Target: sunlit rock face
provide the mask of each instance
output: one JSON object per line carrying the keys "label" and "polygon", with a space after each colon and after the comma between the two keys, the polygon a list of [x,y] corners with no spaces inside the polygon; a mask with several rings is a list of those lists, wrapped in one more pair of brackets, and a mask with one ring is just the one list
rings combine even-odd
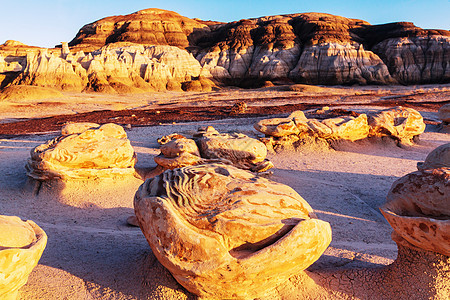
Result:
{"label": "sunlit rock face", "polygon": [[197,36],[202,34],[203,31],[209,32],[209,27],[195,20],[182,16],[175,12],[152,8],[143,10],[127,15],[107,17],[84,26],[79,31],[76,36],[68,45],[88,49],[93,46],[98,48],[110,43],[127,41],[141,44],[154,45],[168,45],[183,48],[187,47],[195,41]]}
{"label": "sunlit rock face", "polygon": [[361,114],[355,117],[353,116],[343,116],[332,118],[327,118],[323,120],[311,119],[307,119],[302,111],[293,112],[288,118],[275,118],[262,120],[254,124],[254,128],[268,136],[272,136],[276,138],[294,136],[299,135],[303,136],[308,135],[330,140],[344,140],[355,141],[368,137],[369,131],[369,127],[366,114]]}
{"label": "sunlit rock face", "polygon": [[373,51],[381,56],[390,70],[392,77],[402,84],[431,83],[448,82],[450,79],[450,67],[447,65],[450,58],[450,36],[433,35],[435,36],[419,36],[395,38],[390,38],[385,40],[374,46]]}
{"label": "sunlit rock face", "polygon": [[161,144],[161,154],[155,157],[155,162],[160,166],[167,169],[172,169],[186,166],[219,162],[232,165],[242,169],[249,170],[256,172],[263,172],[273,167],[272,163],[266,159],[267,149],[265,145],[257,139],[251,138],[246,135],[239,133],[220,133],[211,126],[200,128],[193,138],[189,139],[181,135],[175,133],[161,138],[157,141]]}
{"label": "sunlit rock face", "polygon": [[36,53],[26,54],[26,63],[22,71],[11,84],[16,85],[31,85],[56,88],[62,90],[67,90],[112,93],[138,93],[152,91],[164,91],[177,82],[181,87],[181,83],[198,77],[203,74],[199,62],[188,52],[172,46],[148,46],[124,44],[111,44],[87,54],[81,51],[74,54],[66,53],[67,49],[63,49],[60,53],[50,53],[46,50]]}
{"label": "sunlit rock face", "polygon": [[401,178],[394,183],[389,192],[387,198],[387,202],[381,209],[383,214],[394,229],[393,239],[402,244],[411,247],[439,253],[450,257],[450,164],[448,152],[450,143],[437,148],[429,154],[427,158],[423,164],[419,164],[419,171],[411,173]]}
{"label": "sunlit rock face", "polygon": [[136,156],[124,130],[121,126],[113,124],[100,125],[91,123],[83,123],[81,124],[71,124],[62,129],[63,135],[34,148],[31,152],[31,156],[26,166],[28,176],[38,180],[46,180],[55,178],[66,179],[112,178],[120,176],[133,175],[135,171],[134,166],[136,160]]}
{"label": "sunlit rock face", "polygon": [[218,164],[208,164],[169,170],[152,179],[146,180],[136,193],[134,203],[136,215],[141,228],[158,260],[171,272],[177,281],[192,293],[211,298],[252,298],[257,297],[304,269],[317,260],[331,241],[331,230],[329,224],[317,219],[308,203],[289,187],[254,175],[246,171],[228,165]]}
{"label": "sunlit rock face", "polygon": [[11,216],[6,216],[0,215],[0,299],[17,299],[18,290],[27,282],[29,275],[38,262],[45,248],[47,241],[47,236],[43,230],[32,221],[22,221],[19,217]]}
{"label": "sunlit rock face", "polygon": [[401,107],[397,107],[380,111],[380,112],[369,115],[370,135],[373,136],[384,136],[386,135],[391,136],[397,139],[402,143],[406,144],[410,144],[415,136],[417,136],[424,132],[426,126],[420,113],[414,109]]}
{"label": "sunlit rock face", "polygon": [[387,67],[381,59],[371,51],[365,50],[363,45],[355,43],[354,44],[328,43],[322,43],[305,47],[294,69],[289,72],[289,77],[296,81],[311,84],[346,84],[350,83],[369,84],[391,84],[397,82],[391,76]]}

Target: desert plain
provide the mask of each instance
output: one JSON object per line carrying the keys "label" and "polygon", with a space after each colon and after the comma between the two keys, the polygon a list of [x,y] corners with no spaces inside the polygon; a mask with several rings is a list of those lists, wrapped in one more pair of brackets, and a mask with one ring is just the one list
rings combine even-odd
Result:
{"label": "desert plain", "polygon": [[[421,29],[407,22],[372,25],[364,21],[325,14],[312,13],[271,16],[226,23],[190,19],[173,12],[148,8],[130,15],[108,17],[83,26],[72,41],[51,49],[28,46],[16,41],[6,41],[0,48],[0,214],[33,221],[47,233],[48,242],[40,260],[19,292],[19,299],[197,299],[196,295],[182,287],[156,257],[140,228],[129,224],[129,218],[135,215],[133,200],[138,189],[145,180],[155,176],[156,158],[160,153],[159,138],[175,133],[192,137],[200,127],[212,126],[221,133],[241,133],[255,139],[265,139],[264,134],[255,130],[254,124],[264,119],[285,118],[296,110],[317,118],[325,112],[335,110],[339,113],[370,114],[394,107],[412,108],[420,113],[426,126],[424,132],[406,143],[388,136],[355,140],[335,140],[326,145],[312,142],[268,152],[267,157],[275,166],[265,175],[271,180],[289,186],[308,202],[319,219],[330,223],[333,240],[321,257],[304,271],[295,274],[274,288],[261,293],[260,299],[396,299],[394,283],[386,292],[382,286],[373,293],[353,294],[352,287],[360,284],[359,291],[377,286],[368,272],[347,278],[334,275],[347,270],[376,270],[392,264],[397,258],[397,245],[391,237],[392,228],[379,210],[394,182],[409,173],[417,171],[417,167],[435,147],[450,143],[449,127],[438,116],[439,108],[450,103],[449,31],[443,30]],[[25,166],[34,148],[59,136],[64,125],[77,122],[114,123],[123,127],[137,158],[134,177],[36,181],[28,176]],[[444,276],[435,299],[447,299],[450,294],[450,280]],[[439,254],[445,267],[448,271],[448,256]],[[424,299],[418,292],[410,299]]]}
{"label": "desert plain", "polygon": [[[438,108],[449,101],[449,85],[424,85],[412,87],[303,87],[307,91],[289,92],[268,88],[250,90],[236,89],[205,93],[158,93],[112,96],[67,93],[62,97],[43,100],[10,101],[2,103],[0,131],[3,125],[15,124],[18,131],[2,132],[0,143],[1,158],[0,203],[3,214],[34,220],[48,234],[48,244],[38,265],[31,274],[27,283],[20,291],[20,299],[186,299],[195,297],[179,285],[154,256],[140,229],[127,224],[126,219],[133,214],[133,198],[138,187],[143,182],[141,178],[128,179],[122,182],[112,184],[107,180],[103,181],[69,183],[65,186],[42,186],[37,195],[34,186],[30,186],[24,167],[32,148],[59,135],[58,124],[47,123],[47,129],[38,129],[31,124],[21,127],[20,123],[43,117],[53,119],[69,113],[72,122],[89,110],[110,110],[109,121],[119,116],[123,107],[130,113],[129,120],[142,111],[157,110],[161,113],[152,113],[154,125],[122,122],[138,158],[136,168],[142,174],[156,166],[153,157],[159,154],[158,138],[171,133],[192,134],[201,126],[211,125],[221,132],[240,132],[252,137],[263,137],[253,127],[254,123],[263,118],[287,116],[294,109],[288,105],[317,105],[317,109],[324,105],[364,112],[368,112],[392,106],[398,103],[386,104],[386,99],[399,99],[405,101],[401,104],[415,108],[423,115],[427,128],[415,145],[399,147],[393,140],[359,141],[339,144],[333,149],[309,147],[272,153],[268,156],[274,165],[272,180],[288,185],[296,191],[313,207],[319,218],[330,223],[332,228],[332,242],[322,257],[307,270],[374,266],[390,264],[397,256],[397,247],[390,237],[392,230],[378,209],[386,200],[387,192],[395,180],[417,169],[417,163],[423,161],[429,152],[438,146],[450,142],[448,133],[439,132]],[[188,111],[199,107],[210,112],[229,110],[236,100],[247,102],[249,115],[210,117],[192,122],[165,115],[164,110],[177,109]],[[266,299],[308,299],[312,295],[303,295],[302,276],[294,276],[267,295]],[[286,111],[257,113],[263,106],[280,107],[287,105]]]}

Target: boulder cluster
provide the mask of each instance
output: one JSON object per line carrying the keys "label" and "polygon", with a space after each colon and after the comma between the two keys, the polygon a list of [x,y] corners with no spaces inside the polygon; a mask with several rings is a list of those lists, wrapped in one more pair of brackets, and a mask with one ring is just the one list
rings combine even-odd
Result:
{"label": "boulder cluster", "polygon": [[[386,204],[380,209],[393,228],[392,238],[398,244],[399,254],[394,263],[386,267],[352,270],[302,272],[321,256],[331,241],[331,225],[318,219],[310,205],[290,187],[270,180],[259,174],[274,166],[266,159],[267,151],[264,143],[240,133],[221,133],[209,126],[198,130],[191,139],[176,133],[160,138],[161,154],[154,159],[162,170],[159,174],[145,180],[135,194],[134,203],[137,224],[143,232],[154,254],[181,285],[194,294],[205,297],[242,299],[260,297],[293,275],[310,276],[331,296],[343,293],[359,298],[369,296],[382,299],[387,293],[404,297],[413,289],[422,296],[438,297],[448,294],[448,271],[450,251],[450,215],[448,195],[450,191],[450,144],[442,145],[430,153],[424,162],[418,164],[418,170],[397,180],[389,191]],[[135,154],[123,128],[115,124],[74,123],[63,126],[60,136],[33,149],[27,165],[28,176],[39,181],[58,180],[121,178],[134,174]],[[323,120],[308,119],[302,111],[296,111],[286,118],[263,120],[254,127],[276,139],[307,134],[323,139],[356,141],[369,135],[389,135],[406,142],[423,131],[423,121],[417,111],[403,108],[394,108],[369,115],[352,113],[340,116],[344,111],[320,110],[319,115],[331,117]],[[33,221],[24,222],[16,217],[0,216],[0,276],[0,296],[14,298],[40,257],[45,247],[47,236]],[[371,277],[370,290],[366,288],[365,275]],[[341,282],[337,288],[329,286],[334,280]],[[345,277],[352,278],[352,284],[347,285]]]}
{"label": "boulder cluster", "polygon": [[177,133],[162,137],[158,141],[161,146],[161,154],[155,158],[155,162],[165,169],[172,169],[186,166],[217,162],[233,165],[239,168],[256,172],[263,172],[273,167],[272,163],[266,159],[267,149],[265,145],[257,139],[251,138],[241,133],[220,133],[211,126],[199,129],[191,140]]}
{"label": "boulder cluster", "polygon": [[[316,141],[329,142],[342,140],[355,141],[371,137],[379,137],[388,136],[393,138],[402,144],[410,145],[415,137],[424,132],[425,128],[425,124],[420,113],[415,110],[410,108],[398,107],[384,110],[369,114],[359,114],[354,112],[344,111],[339,109],[331,110],[327,107],[314,113],[323,119],[307,118],[302,111],[296,111],[286,118],[274,118],[261,120],[253,125],[257,131],[264,133],[266,137],[261,139],[267,146],[271,150],[278,150],[287,147],[292,147],[296,148],[303,144],[306,139],[312,139]],[[339,116],[340,112],[344,115]],[[331,115],[335,117],[327,117]]]}

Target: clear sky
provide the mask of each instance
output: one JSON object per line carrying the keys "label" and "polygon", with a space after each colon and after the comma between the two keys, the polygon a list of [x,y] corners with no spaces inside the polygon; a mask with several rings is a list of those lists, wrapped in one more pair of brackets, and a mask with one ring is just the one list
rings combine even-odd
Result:
{"label": "clear sky", "polygon": [[63,41],[71,41],[82,26],[107,16],[128,14],[147,8],[160,8],[174,11],[186,17],[228,22],[243,19],[270,15],[307,12],[321,12],[334,14],[350,18],[362,19],[372,24],[379,24],[400,21],[409,21],[422,28],[431,29],[436,28],[450,30],[450,0],[424,0],[420,1],[408,0],[362,0],[358,1],[354,0],[297,0],[293,1],[279,0],[219,0],[164,0],[154,1],[132,0],[21,0],[2,0],[0,7],[0,44],[9,39],[17,40],[29,45],[49,47],[53,47]]}

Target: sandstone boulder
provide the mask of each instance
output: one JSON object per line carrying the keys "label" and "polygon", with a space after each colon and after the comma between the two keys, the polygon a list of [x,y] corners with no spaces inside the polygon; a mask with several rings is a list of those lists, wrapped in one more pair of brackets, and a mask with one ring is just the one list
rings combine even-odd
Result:
{"label": "sandstone boulder", "polygon": [[155,157],[154,159],[156,163],[166,169],[171,169],[203,163],[205,161],[200,156],[199,150],[194,140],[185,138],[184,136],[174,134],[167,138],[163,140],[165,142],[160,146],[161,154]]}
{"label": "sandstone boulder", "polygon": [[450,103],[448,104],[446,104],[441,107],[440,108],[438,112],[438,118],[443,122],[447,124],[450,123]]}
{"label": "sandstone boulder", "polygon": [[47,241],[47,236],[45,232],[32,221],[29,220],[25,222],[18,217],[12,216],[0,216],[0,299],[17,299],[18,291],[27,281],[29,275],[38,262],[45,248]]}
{"label": "sandstone boulder", "polygon": [[345,116],[336,118],[332,118],[326,119],[320,123],[325,126],[330,130],[326,130],[322,133],[323,126],[314,128],[320,129],[316,131],[319,137],[331,139],[336,140],[345,140],[354,141],[366,138],[369,133],[369,127],[366,114],[361,114],[357,117]]}
{"label": "sandstone boulder", "polygon": [[426,126],[420,113],[414,109],[401,107],[395,107],[397,108],[388,109],[369,115],[368,121],[371,128],[370,133],[371,136],[381,136],[388,135],[398,139],[401,143],[410,144],[413,138],[424,132]]}
{"label": "sandstone boulder", "polygon": [[230,161],[235,166],[244,169],[261,172],[265,171],[273,167],[273,165],[270,161],[266,160],[267,152],[267,148],[263,143],[256,139],[248,137],[249,136],[239,133],[222,133],[222,134],[214,132],[210,133],[206,132],[196,139],[199,147],[201,157],[211,159],[224,159]]}
{"label": "sandstone boulder", "polygon": [[[65,179],[111,178],[119,176],[134,175],[134,165],[136,161],[136,156],[124,130],[121,126],[113,124],[106,124],[96,128],[91,128],[92,124],[82,124],[74,129],[67,129],[67,127],[63,130],[65,134],[34,148],[31,152],[31,156],[26,166],[28,176],[38,180],[46,180],[56,178]],[[76,127],[74,124],[69,127]]]}
{"label": "sandstone boulder", "polygon": [[268,119],[261,120],[254,124],[254,128],[258,131],[267,135],[276,137],[280,137],[300,133],[300,132],[295,123],[293,119],[287,118],[274,118]]}
{"label": "sandstone boulder", "polygon": [[439,253],[450,257],[450,197],[450,162],[449,158],[450,148],[450,144],[445,144],[433,150],[427,157],[424,163],[418,164],[419,171],[408,174],[394,182],[387,196],[387,202],[380,210],[394,229],[393,239],[397,242],[405,246]]}
{"label": "sandstone boulder", "polygon": [[387,202],[381,209],[383,214],[395,231],[394,240],[402,242],[403,245],[408,245],[413,248],[416,248],[436,252],[450,257],[450,201],[448,195],[450,195],[450,168],[437,168],[413,172],[395,181],[387,197]]}
{"label": "sandstone boulder", "polygon": [[177,281],[191,292],[200,296],[218,298],[255,298],[301,271],[317,260],[331,241],[331,230],[328,223],[316,219],[312,209],[295,191],[287,186],[270,181],[234,167],[221,164],[209,164],[164,171],[163,174],[145,181],[136,193],[134,204],[136,215],[140,226],[156,257],[172,274]]}
{"label": "sandstone boulder", "polygon": [[450,143],[448,143],[438,147],[429,153],[426,158],[424,162],[419,162],[417,165],[419,171],[430,169],[445,168],[450,168]]}

